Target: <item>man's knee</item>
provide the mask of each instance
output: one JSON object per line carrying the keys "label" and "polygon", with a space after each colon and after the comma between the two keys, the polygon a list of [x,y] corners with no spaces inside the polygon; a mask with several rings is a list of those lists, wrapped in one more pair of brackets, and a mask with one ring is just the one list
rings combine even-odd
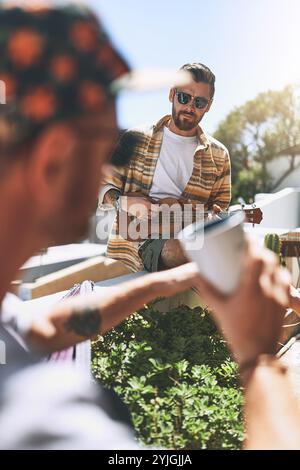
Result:
{"label": "man's knee", "polygon": [[182,249],[179,241],[175,239],[171,239],[166,241],[161,252],[160,256],[160,260],[162,267],[169,268],[175,267],[183,264],[188,261]]}

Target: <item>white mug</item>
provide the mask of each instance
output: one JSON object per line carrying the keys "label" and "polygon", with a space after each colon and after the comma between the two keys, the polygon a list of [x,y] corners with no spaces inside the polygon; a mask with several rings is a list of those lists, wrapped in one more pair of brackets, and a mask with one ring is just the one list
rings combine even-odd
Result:
{"label": "white mug", "polygon": [[219,291],[225,294],[230,294],[237,288],[241,274],[245,245],[245,241],[243,228],[244,216],[243,212],[239,212],[224,219],[204,225],[203,224],[192,224],[182,230],[178,238],[188,258],[192,261],[196,262],[200,274],[216,287]]}

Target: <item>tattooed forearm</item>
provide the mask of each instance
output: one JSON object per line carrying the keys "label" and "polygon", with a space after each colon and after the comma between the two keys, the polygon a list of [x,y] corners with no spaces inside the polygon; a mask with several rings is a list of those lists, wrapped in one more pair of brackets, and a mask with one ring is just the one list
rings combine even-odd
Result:
{"label": "tattooed forearm", "polygon": [[116,200],[119,198],[120,194],[120,192],[119,191],[115,189],[108,190],[104,197],[104,201],[105,203],[113,205],[116,209],[117,207]]}
{"label": "tattooed forearm", "polygon": [[101,317],[99,309],[97,308],[86,307],[86,308],[79,311],[73,311],[70,315],[64,326],[67,331],[73,332],[80,336],[88,338],[100,333],[101,321]]}

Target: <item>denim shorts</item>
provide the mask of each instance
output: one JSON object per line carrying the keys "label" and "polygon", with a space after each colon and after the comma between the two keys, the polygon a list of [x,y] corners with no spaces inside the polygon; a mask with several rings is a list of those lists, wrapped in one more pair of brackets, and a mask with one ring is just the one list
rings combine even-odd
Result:
{"label": "denim shorts", "polygon": [[149,272],[157,272],[159,269],[159,264],[161,252],[163,247],[167,240],[165,239],[148,239],[139,243],[138,253],[142,261],[145,270]]}

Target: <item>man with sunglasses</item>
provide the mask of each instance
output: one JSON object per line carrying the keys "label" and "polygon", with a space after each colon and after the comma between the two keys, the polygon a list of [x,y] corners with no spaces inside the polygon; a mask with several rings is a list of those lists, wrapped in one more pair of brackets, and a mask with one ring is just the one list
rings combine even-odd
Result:
{"label": "man with sunglasses", "polygon": [[[133,129],[126,132],[120,141],[115,153],[115,158],[128,147],[128,140],[133,138],[137,141],[132,147],[130,164],[121,169],[114,169],[113,174],[105,180],[106,184],[101,192],[99,201],[114,205],[116,209],[121,209],[120,214],[126,212],[131,221],[133,217],[139,220],[150,219],[152,215],[157,213],[161,202],[170,205],[178,202],[183,209],[189,204],[195,205],[202,204],[205,211],[216,212],[227,209],[231,196],[230,161],[228,152],[224,145],[205,133],[199,124],[212,105],[215,89],[215,76],[208,67],[200,63],[184,64],[181,69],[189,72],[193,79],[190,84],[183,87],[172,88],[169,93],[169,100],[172,104],[172,114],[164,117],[150,129]],[[108,256],[122,261],[133,271],[144,269],[151,272],[182,264],[186,261],[177,239],[162,237],[155,237],[150,233],[143,239],[135,240],[128,238],[120,221],[125,218],[117,217],[113,226],[107,249]]]}

